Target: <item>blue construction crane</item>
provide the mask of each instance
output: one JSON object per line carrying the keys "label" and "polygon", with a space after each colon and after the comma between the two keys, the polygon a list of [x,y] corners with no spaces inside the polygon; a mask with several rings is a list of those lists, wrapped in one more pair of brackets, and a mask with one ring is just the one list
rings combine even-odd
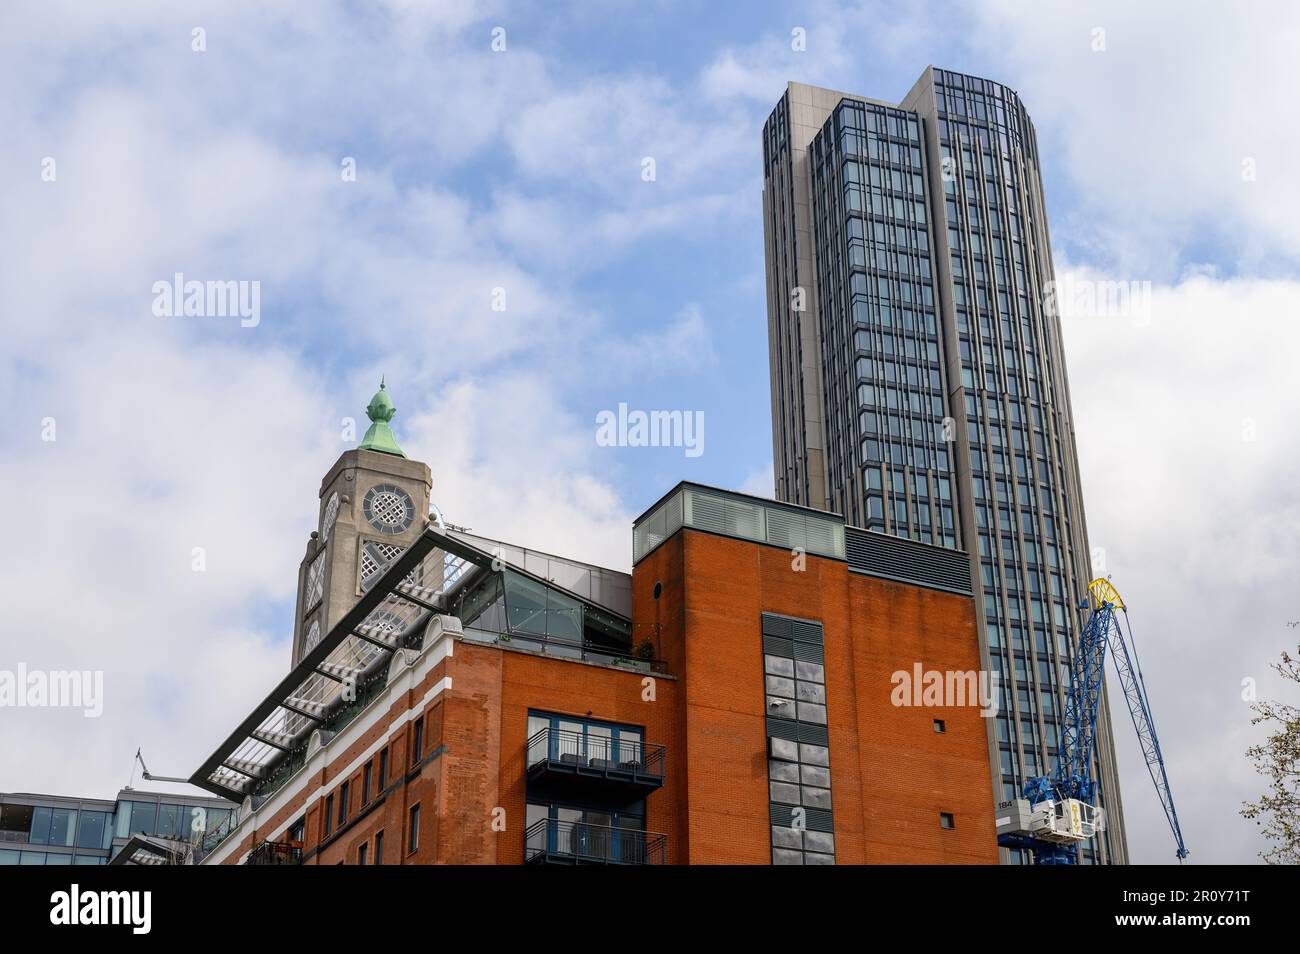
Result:
{"label": "blue construction crane", "polygon": [[1177,846],[1176,855],[1180,862],[1188,856],[1172,796],[1124,603],[1109,580],[1098,578],[1088,585],[1091,610],[1074,657],[1065,707],[1058,763],[1053,775],[1027,779],[1022,798],[999,803],[997,818],[998,842],[1002,847],[1031,849],[1036,864],[1076,864],[1078,844],[1099,834],[1105,827],[1105,812],[1095,804],[1097,782],[1091,775],[1107,647],[1111,647],[1119,678],[1147,766]]}

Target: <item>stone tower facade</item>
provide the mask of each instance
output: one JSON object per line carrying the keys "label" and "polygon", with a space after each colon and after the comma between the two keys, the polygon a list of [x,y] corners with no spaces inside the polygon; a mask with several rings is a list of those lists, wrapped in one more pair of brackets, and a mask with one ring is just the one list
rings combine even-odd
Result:
{"label": "stone tower facade", "polygon": [[344,452],[327,472],[321,484],[318,530],[312,532],[299,571],[292,659],[293,666],[346,614],[392,560],[416,539],[424,526],[431,488],[431,471],[427,464],[408,459],[396,441],[389,424],[396,410],[383,382],[366,409],[371,425],[359,447]]}

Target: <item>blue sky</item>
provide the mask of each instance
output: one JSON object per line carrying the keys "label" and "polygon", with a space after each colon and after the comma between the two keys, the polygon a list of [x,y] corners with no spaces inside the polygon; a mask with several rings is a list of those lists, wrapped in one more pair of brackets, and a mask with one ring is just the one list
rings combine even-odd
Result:
{"label": "blue sky", "polygon": [[[111,700],[92,726],[73,713],[21,713],[0,736],[0,789],[109,793],[140,744],[167,775],[190,771],[288,665],[293,573],[315,519],[319,479],[348,442],[341,435],[385,373],[399,409],[395,427],[409,454],[431,462],[436,500],[451,520],[481,532],[625,568],[630,560],[630,519],[681,478],[758,491],[770,488],[771,447],[760,212],[762,123],[790,79],[897,100],[929,63],[987,76],[1018,89],[1037,125],[1058,275],[1152,282],[1150,322],[1068,321],[1065,335],[1091,535],[1132,606],[1188,838],[1203,860],[1251,860],[1259,847],[1235,807],[1259,788],[1241,754],[1252,738],[1241,680],[1270,688],[1266,664],[1293,640],[1300,548],[1296,375],[1300,192],[1291,93],[1300,18],[1282,3],[1267,16],[1232,16],[1209,4],[650,4],[621,2],[530,5],[389,0],[374,4],[330,2],[267,10],[254,3],[7,3],[0,12],[3,213],[0,217],[0,402],[0,480],[21,502],[5,509],[5,538],[24,541],[0,557],[4,656],[51,668],[104,668]],[[689,460],[680,449],[602,448],[594,440],[596,413],[619,405],[704,412],[705,454]],[[151,285],[180,271],[193,278],[261,282],[261,324],[153,316]],[[1155,806],[1131,745],[1120,739],[1135,857],[1166,861],[1160,827],[1133,825]],[[70,581],[94,616],[93,630],[63,596]],[[75,744],[93,753],[76,766],[56,754]],[[205,574],[189,569],[194,546],[209,554]],[[356,159],[356,182],[340,177],[344,157]],[[792,29],[806,30],[806,51],[791,50]],[[655,158],[656,181],[641,180],[644,157]],[[493,288],[506,290],[506,311],[491,309]],[[505,28],[506,51],[490,49],[495,27]],[[45,419],[57,422],[57,441],[40,440]]]}

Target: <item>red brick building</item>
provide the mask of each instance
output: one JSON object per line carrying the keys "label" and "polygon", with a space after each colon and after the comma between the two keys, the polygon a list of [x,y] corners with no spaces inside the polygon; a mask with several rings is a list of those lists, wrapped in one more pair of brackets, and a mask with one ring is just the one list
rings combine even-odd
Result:
{"label": "red brick building", "polygon": [[[292,860],[308,863],[516,863],[532,860],[766,864],[810,842],[829,850],[803,853],[801,859],[840,863],[996,863],[985,721],[976,706],[895,706],[894,672],[979,670],[970,595],[862,572],[841,559],[683,525],[638,560],[631,575],[632,611],[626,648],[567,642],[553,634],[483,620],[482,608],[463,627],[455,615],[427,611],[419,643],[387,653],[380,687],[361,682],[351,718],[325,718],[310,730],[299,759],[277,748],[283,780],[271,773],[244,798],[239,825],[208,854],[208,864]],[[536,579],[466,535],[428,527],[416,574],[454,558],[485,573]],[[395,611],[409,567],[395,565],[372,591],[376,603],[361,619]],[[691,495],[784,515],[798,509],[683,484],[673,501]],[[779,680],[792,678],[801,662],[807,667],[808,720],[785,719],[781,710],[801,701]],[[580,598],[555,588],[570,604],[544,610],[543,624],[568,629],[567,607]],[[511,583],[501,582],[508,616],[522,620]],[[465,608],[467,595],[452,589],[443,608]],[[787,635],[797,621],[813,638],[799,642]],[[281,715],[307,708],[286,693]],[[929,552],[929,547],[890,540],[890,546]],[[794,824],[793,806],[804,808],[803,829]],[[274,738],[254,728],[244,739]]]}
{"label": "red brick building", "polygon": [[302,563],[293,669],[191,779],[241,805],[231,827],[208,833],[204,863],[419,864],[621,863],[626,864],[784,864],[997,863],[987,726],[976,699],[939,698],[929,705],[899,705],[898,685],[920,671],[974,676],[981,670],[967,555],[851,528],[832,514],[687,483],[680,484],[633,524],[634,566],[629,575],[449,530],[436,512],[427,520],[427,467],[366,445],[341,457],[321,487],[322,522]]}
{"label": "red brick building", "polygon": [[[769,722],[781,722],[766,691],[765,636],[783,618],[821,624],[825,714],[836,863],[997,863],[986,725],[977,707],[894,707],[892,673],[910,672],[919,660],[926,670],[973,672],[980,669],[971,596],[855,571],[847,560],[804,552],[800,570],[790,549],[685,526],[634,566],[634,624],[659,631],[662,656],[679,678],[672,744],[685,774],[672,789],[684,852],[673,859],[691,863],[769,863],[773,851],[769,798]],[[687,486],[678,491],[749,508],[753,513],[798,514],[797,508]],[[897,549],[915,551],[914,560],[946,556],[933,548],[898,540]],[[808,520],[837,521],[834,516],[807,510]],[[802,730],[820,728],[815,721],[798,726]]]}

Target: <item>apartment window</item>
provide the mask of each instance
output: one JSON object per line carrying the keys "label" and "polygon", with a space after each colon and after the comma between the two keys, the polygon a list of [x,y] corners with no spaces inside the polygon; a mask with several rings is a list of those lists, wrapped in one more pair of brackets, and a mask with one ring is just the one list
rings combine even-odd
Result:
{"label": "apartment window", "polygon": [[358,865],[364,866],[368,863],[367,859],[368,855],[368,844],[364,842],[359,846],[358,853]]}
{"label": "apartment window", "polygon": [[288,839],[292,842],[303,842],[305,833],[305,819],[300,819],[291,826],[288,832]]}
{"label": "apartment window", "polygon": [[419,831],[420,805],[416,804],[411,807],[409,811],[408,853],[413,853],[418,849],[419,841]]}
{"label": "apartment window", "polygon": [[529,800],[526,806],[525,825],[525,858],[531,859],[541,854],[550,853],[581,861],[645,864],[657,849],[646,839],[643,801],[631,804],[622,809],[588,808],[565,804]]}
{"label": "apartment window", "polygon": [[183,806],[176,804],[159,804],[158,809],[158,822],[155,832],[159,836],[169,838],[178,838],[182,836],[185,822],[185,812]]}
{"label": "apartment window", "polygon": [[530,711],[528,717],[527,735],[528,741],[527,764],[531,766],[545,759],[602,767],[615,767],[626,770],[661,772],[662,767],[655,750],[647,754],[643,728],[601,721]]}
{"label": "apartment window", "polygon": [[414,725],[412,749],[412,764],[418,763],[422,751],[424,720],[422,716],[416,720]]}
{"label": "apartment window", "polygon": [[940,812],[939,817],[941,828],[950,830],[955,828],[954,815],[951,813]]}
{"label": "apartment window", "polygon": [[941,734],[946,733],[946,724],[944,720],[940,719],[933,720],[933,727],[935,732]]}
{"label": "apartment window", "polygon": [[110,846],[113,834],[112,829],[112,819],[110,813],[84,810],[80,812],[80,822],[78,830],[76,843],[78,847],[97,849],[106,849]]}
{"label": "apartment window", "polygon": [[346,820],[348,807],[349,783],[345,781],[340,787],[339,794],[339,799],[338,822],[341,827]]}
{"label": "apartment window", "polygon": [[382,792],[386,784],[386,780],[388,765],[388,749],[386,746],[381,752],[379,757],[378,776],[378,788]]}
{"label": "apartment window", "polygon": [[[834,864],[835,852],[828,739],[826,727],[826,694],[822,624],[763,612],[761,633],[768,718],[769,809],[771,814],[772,862],[779,865]],[[803,824],[794,823],[801,815]]]}
{"label": "apartment window", "polygon": [[333,813],[334,797],[331,795],[326,798],[324,814],[323,829],[323,835],[328,836],[331,830]]}
{"label": "apartment window", "polygon": [[374,863],[377,866],[382,865],[383,861],[383,848],[384,832],[381,830],[375,834]]}
{"label": "apartment window", "polygon": [[[72,847],[77,821],[77,811],[68,809],[55,809],[44,807],[36,807],[32,813],[32,824],[30,838],[31,844],[45,844]],[[149,834],[154,833],[152,825]]]}
{"label": "apartment window", "polygon": [[[142,802],[120,802],[117,807],[116,822],[116,837],[126,838],[133,834],[141,833],[151,835],[155,833],[157,818],[157,804]],[[42,830],[39,820],[34,812],[33,827],[34,832]]]}
{"label": "apartment window", "polygon": [[372,763],[368,762],[363,769],[363,773],[361,803],[363,807],[368,804],[370,800],[372,773]]}

